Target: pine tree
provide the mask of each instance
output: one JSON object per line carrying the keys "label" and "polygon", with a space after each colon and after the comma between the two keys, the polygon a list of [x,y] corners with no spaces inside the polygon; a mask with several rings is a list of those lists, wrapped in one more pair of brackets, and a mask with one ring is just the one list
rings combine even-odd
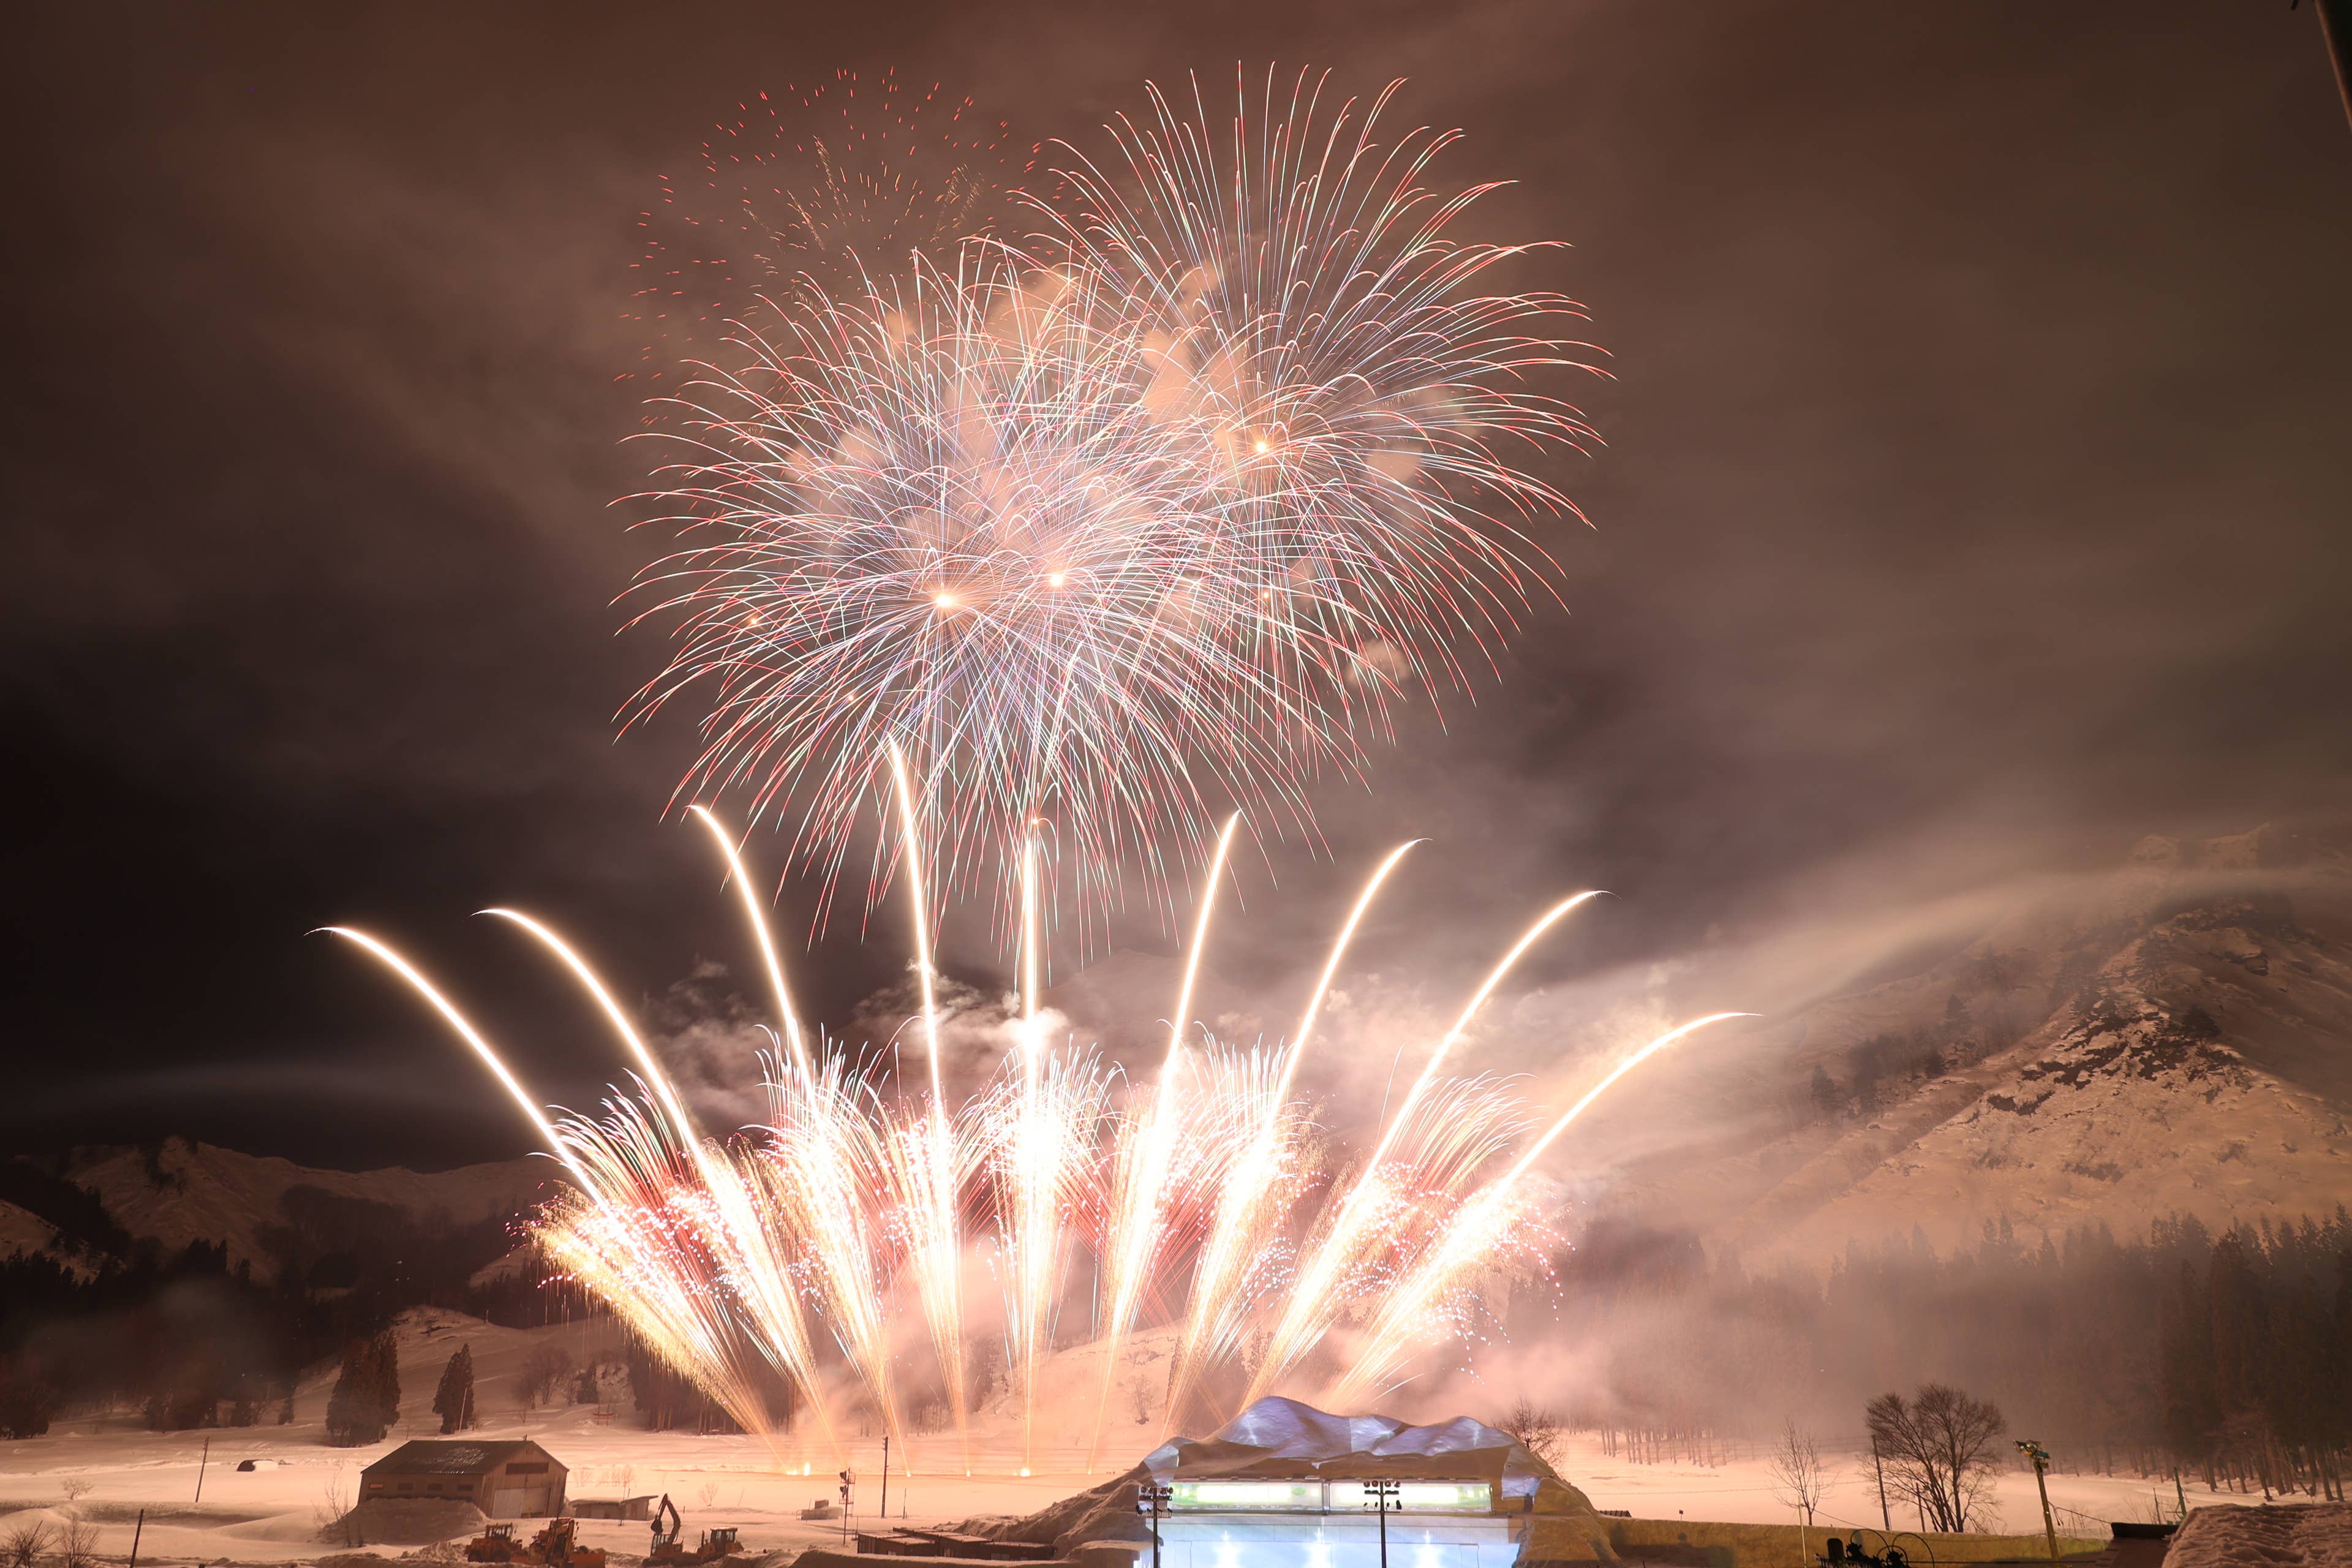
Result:
{"label": "pine tree", "polygon": [[2184,1465],[2204,1465],[2217,1437],[2221,1417],[2214,1387],[2209,1315],[2193,1262],[2183,1257],[2174,1284],[2159,1301],[2159,1359],[2164,1437],[2175,1458]]}
{"label": "pine tree", "polygon": [[380,1422],[379,1434],[393,1427],[398,1422],[401,1396],[397,1363],[397,1346],[393,1331],[386,1330],[376,1336],[371,1346],[373,1369],[372,1382]]}
{"label": "pine tree", "polygon": [[2224,1418],[2246,1426],[2259,1421],[2263,1414],[2263,1363],[2269,1319],[2262,1282],[2252,1265],[2246,1238],[2233,1233],[2221,1238],[2214,1247],[2210,1273],[2210,1347],[2215,1392]]}
{"label": "pine tree", "polygon": [[325,1421],[329,1443],[340,1447],[355,1447],[375,1442],[383,1436],[384,1426],[379,1420],[380,1405],[374,1394],[373,1345],[369,1342],[351,1341],[343,1353],[337,1381],[329,1399]]}
{"label": "pine tree", "polygon": [[378,1442],[398,1420],[400,1402],[396,1342],[389,1330],[365,1341],[352,1341],[346,1348],[338,1379],[329,1402],[326,1421],[330,1443],[346,1447]]}
{"label": "pine tree", "polygon": [[1834,1119],[1843,1111],[1845,1097],[1823,1067],[1817,1065],[1812,1073],[1810,1087],[1810,1094],[1817,1113],[1824,1119]]}
{"label": "pine tree", "polygon": [[441,1417],[441,1432],[448,1435],[475,1426],[474,1406],[474,1374],[469,1345],[461,1345],[451,1357],[439,1382],[433,1403],[433,1410]]}

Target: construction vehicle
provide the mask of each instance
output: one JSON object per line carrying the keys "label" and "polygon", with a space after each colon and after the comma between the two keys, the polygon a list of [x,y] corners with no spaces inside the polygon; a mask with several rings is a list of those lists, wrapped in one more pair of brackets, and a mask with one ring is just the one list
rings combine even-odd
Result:
{"label": "construction vehicle", "polygon": [[604,1568],[607,1554],[602,1550],[578,1545],[576,1539],[577,1520],[570,1517],[558,1517],[551,1520],[530,1542],[530,1561],[548,1568]]}
{"label": "construction vehicle", "polygon": [[466,1557],[470,1562],[480,1563],[512,1564],[523,1562],[527,1555],[526,1547],[515,1538],[515,1526],[510,1523],[487,1525],[484,1533],[469,1543],[466,1550]]}
{"label": "construction vehicle", "polygon": [[683,1552],[679,1543],[683,1521],[670,1497],[665,1492],[652,1512],[650,1524],[651,1539],[647,1559],[647,1563],[666,1563],[677,1561]]}
{"label": "construction vehicle", "polygon": [[703,1531],[698,1547],[690,1551],[682,1546],[682,1518],[667,1495],[664,1494],[652,1517],[652,1544],[646,1561],[649,1568],[695,1568],[742,1552],[737,1527],[722,1527]]}
{"label": "construction vehicle", "polygon": [[553,1518],[527,1545],[517,1538],[514,1523],[486,1524],[484,1533],[467,1545],[465,1555],[471,1563],[507,1565],[535,1565],[539,1568],[604,1568],[605,1552],[578,1545],[576,1539],[577,1520],[568,1517]]}
{"label": "construction vehicle", "polygon": [[698,1568],[742,1552],[736,1527],[724,1527],[703,1531],[698,1547],[688,1552],[676,1537],[656,1545],[646,1559],[649,1568]]}

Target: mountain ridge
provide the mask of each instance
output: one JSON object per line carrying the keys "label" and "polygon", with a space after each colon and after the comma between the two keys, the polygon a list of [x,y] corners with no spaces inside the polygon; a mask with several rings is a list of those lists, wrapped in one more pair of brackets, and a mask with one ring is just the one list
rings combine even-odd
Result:
{"label": "mountain ridge", "polygon": [[1748,1254],[1821,1261],[1855,1242],[1920,1235],[1938,1249],[1969,1244],[1999,1222],[2055,1237],[2075,1225],[2105,1223],[2135,1233],[2156,1216],[2178,1212],[2219,1226],[2265,1214],[2326,1213],[2352,1199],[2352,858],[2271,826],[2208,840],[2143,837],[2115,873],[2070,899],[2010,911],[1967,948],[1918,973],[1817,1003],[1790,1022],[1778,1068],[1791,1089],[1796,1126],[1733,1152],[1703,1152],[1678,1170],[1636,1169],[1624,1202]]}

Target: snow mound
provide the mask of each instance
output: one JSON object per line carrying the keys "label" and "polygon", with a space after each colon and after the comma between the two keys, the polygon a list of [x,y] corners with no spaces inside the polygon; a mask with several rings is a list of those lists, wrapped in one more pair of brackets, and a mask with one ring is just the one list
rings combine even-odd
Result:
{"label": "snow mound", "polygon": [[2165,1568],[2352,1568],[2352,1503],[2247,1507],[2210,1507],[2194,1510],[2171,1541]]}
{"label": "snow mound", "polygon": [[449,1500],[378,1498],[361,1502],[346,1520],[328,1528],[331,1533],[341,1534],[347,1527],[356,1531],[358,1540],[374,1544],[426,1545],[459,1537],[479,1534],[487,1518],[479,1508],[469,1502]]}
{"label": "snow mound", "polygon": [[235,1540],[287,1543],[312,1542],[319,1539],[319,1525],[314,1514],[307,1510],[268,1515],[224,1529],[220,1533]]}

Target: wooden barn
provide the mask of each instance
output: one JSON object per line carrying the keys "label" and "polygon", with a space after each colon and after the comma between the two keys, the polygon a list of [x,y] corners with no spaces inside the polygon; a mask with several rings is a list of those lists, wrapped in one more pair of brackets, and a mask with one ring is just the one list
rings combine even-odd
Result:
{"label": "wooden barn", "polygon": [[490,1518],[509,1519],[559,1515],[564,1510],[568,1469],[532,1440],[478,1441],[456,1440],[412,1440],[363,1469],[359,1500],[451,1500],[471,1502]]}

